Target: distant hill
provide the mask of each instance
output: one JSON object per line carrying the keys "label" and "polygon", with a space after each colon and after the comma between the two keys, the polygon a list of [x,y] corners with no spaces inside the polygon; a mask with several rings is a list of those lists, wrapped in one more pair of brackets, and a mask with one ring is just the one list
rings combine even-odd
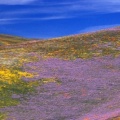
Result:
{"label": "distant hill", "polygon": [[[96,56],[101,56],[113,54],[111,55],[119,55],[120,53],[120,27],[114,27],[116,28],[111,28],[102,30],[95,32],[87,33],[83,34],[79,34],[68,36],[61,37],[57,38],[50,39],[43,41],[37,41],[33,43],[27,44],[28,47],[27,48],[28,51],[31,51],[43,53],[47,56],[53,57],[57,57],[69,59],[82,58],[88,58]],[[29,49],[30,48],[32,49]]]}
{"label": "distant hill", "polygon": [[25,39],[17,37],[12,36],[8,36],[2,35],[1,36],[0,42],[2,42],[2,44],[6,44],[3,42],[9,43],[7,44],[13,43],[17,43],[19,44],[6,45],[8,46],[0,47],[0,49],[24,48],[23,49],[27,52],[36,52],[43,56],[43,54],[46,56],[63,58],[68,59],[83,58],[87,58],[95,56],[102,56],[111,54],[116,55],[120,54],[120,27],[116,27],[114,28],[113,28],[102,30],[95,32],[80,34],[73,35],[56,38],[45,40],[31,40],[29,41]]}
{"label": "distant hill", "polygon": [[10,35],[0,34],[0,45],[7,45],[11,44],[18,43],[26,41],[27,41],[29,40],[21,37],[19,37]]}

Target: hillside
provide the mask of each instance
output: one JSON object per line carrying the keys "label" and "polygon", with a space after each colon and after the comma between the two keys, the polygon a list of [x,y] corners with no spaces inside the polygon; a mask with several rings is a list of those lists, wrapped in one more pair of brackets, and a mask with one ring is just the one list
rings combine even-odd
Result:
{"label": "hillside", "polygon": [[26,41],[27,41],[29,40],[21,37],[19,37],[10,35],[0,34],[0,45],[6,45],[18,43]]}
{"label": "hillside", "polygon": [[[0,48],[1,50],[14,49],[21,49],[22,47],[22,50],[28,53],[31,52],[36,52],[40,55],[43,55],[51,57],[57,57],[67,59],[86,58],[88,58],[96,56],[102,56],[112,54],[112,55],[116,55],[120,53],[120,29],[117,29],[120,27],[116,28],[100,31],[91,33],[74,35],[70,36],[67,36],[59,38],[55,38],[47,40],[40,40],[42,41],[37,40],[31,41],[33,40],[26,42],[28,41],[23,42],[24,40],[16,40],[15,38],[10,41],[10,39],[8,43],[11,43],[12,40],[15,41],[17,41],[18,44],[14,44],[6,46],[1,46]],[[22,41],[22,43],[20,42]]]}
{"label": "hillside", "polygon": [[18,120],[31,120],[29,119],[40,120],[40,119],[47,120],[49,119],[54,120],[119,120],[120,116],[120,104],[119,100],[120,96],[120,31],[119,27],[89,33],[73,35],[45,40],[27,40],[23,38],[5,35],[1,35],[0,56],[0,119],[4,119],[7,118],[12,120],[12,118]]}

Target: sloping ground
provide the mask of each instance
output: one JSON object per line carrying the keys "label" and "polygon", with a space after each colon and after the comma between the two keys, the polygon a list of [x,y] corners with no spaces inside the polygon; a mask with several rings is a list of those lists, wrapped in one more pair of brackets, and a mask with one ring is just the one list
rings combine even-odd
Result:
{"label": "sloping ground", "polygon": [[26,41],[27,41],[29,40],[21,37],[20,37],[8,35],[0,34],[0,46],[3,45],[8,45],[12,44],[19,43]]}
{"label": "sloping ground", "polygon": [[23,79],[28,81],[37,80],[42,80],[42,78],[46,79],[50,78],[55,79],[57,80],[37,87],[36,89],[37,91],[33,94],[19,98],[22,102],[17,106],[4,108],[0,110],[7,112],[9,116],[9,120],[13,120],[13,118],[17,120],[31,120],[29,119],[38,120],[103,120],[120,115],[120,86],[120,56],[116,58],[109,56],[107,57],[99,58],[95,58],[87,60],[77,59],[73,61],[66,61],[54,58],[46,60],[42,60],[24,65],[24,70],[28,72],[37,72],[37,77],[28,79]]}
{"label": "sloping ground", "polygon": [[[0,107],[4,107],[0,109],[0,120],[4,116],[4,112],[8,116],[7,120],[14,120],[12,119],[21,120],[81,120],[101,120],[112,119],[112,117],[120,116],[120,103],[119,101],[120,91],[120,31],[119,26],[117,29],[115,28],[98,32],[78,35],[62,37],[63,38],[56,38],[44,41],[39,41],[35,40],[33,41],[19,42],[15,44],[5,45],[0,46],[0,71],[4,76],[7,80],[11,76],[20,78],[25,81],[18,81],[18,83],[11,84],[6,86],[6,82],[0,84]],[[36,92],[30,93],[25,93],[26,90],[29,91],[29,86],[31,90],[33,86],[36,90]],[[35,76],[28,78],[25,77],[31,74]],[[12,106],[17,104],[19,100],[21,102],[16,106]],[[6,97],[8,95],[13,99]],[[9,79],[11,83],[13,79]],[[22,75],[20,77],[18,73]],[[1,93],[1,89],[3,90]]]}
{"label": "sloping ground", "polygon": [[56,38],[48,40],[38,41],[30,41],[22,43],[12,45],[4,46],[0,46],[1,52],[6,51],[8,54],[12,49],[12,51],[16,51],[19,49],[23,49],[21,50],[26,52],[24,53],[28,53],[33,52],[45,57],[55,57],[67,59],[73,59],[71,60],[78,58],[85,58],[83,59],[94,57],[102,56],[111,54],[115,56],[118,56],[116,55],[120,54],[120,30],[118,29],[109,29],[111,30],[102,31],[93,33],[85,34],[70,36],[60,38]]}

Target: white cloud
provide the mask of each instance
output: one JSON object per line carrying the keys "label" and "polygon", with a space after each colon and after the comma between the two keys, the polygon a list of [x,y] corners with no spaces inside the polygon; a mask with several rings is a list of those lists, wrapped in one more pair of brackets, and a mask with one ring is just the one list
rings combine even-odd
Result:
{"label": "white cloud", "polygon": [[[45,20],[56,19],[63,19],[80,16],[84,15],[84,16],[89,14],[90,13],[105,13],[120,12],[120,0],[83,0],[75,0],[77,1],[69,0],[65,0],[61,2],[62,1],[56,2],[58,1],[54,2],[46,2],[43,0],[9,0],[0,0],[0,4],[12,5],[23,4],[27,4],[33,2],[34,2],[33,6],[31,7],[24,8],[26,7],[20,8],[15,9],[7,11],[8,10],[1,11],[0,16],[0,18],[7,19],[10,21],[9,19],[12,18],[16,18],[21,17],[21,20],[25,20],[23,18],[27,16],[28,15],[33,15],[37,14],[38,15],[38,19],[40,19],[39,16],[39,14],[44,14],[47,16],[43,18],[40,18]],[[33,18],[33,20],[36,20],[36,18]]]}
{"label": "white cloud", "polygon": [[116,12],[120,12],[120,0],[84,0],[85,5],[86,7],[86,2],[88,6],[88,10],[91,10],[95,12],[109,13]]}
{"label": "white cloud", "polygon": [[0,0],[0,4],[5,5],[17,5],[22,4],[20,5],[30,3],[35,1],[37,0]]}
{"label": "white cloud", "polygon": [[57,16],[52,16],[42,17],[38,17],[34,18],[36,17],[32,18],[8,18],[0,19],[0,25],[5,24],[12,24],[17,23],[21,21],[23,22],[24,20],[24,22],[27,21],[25,22],[32,21],[37,21],[50,20],[54,20],[61,19],[70,18],[70,16],[60,15],[55,15]]}
{"label": "white cloud", "polygon": [[16,23],[14,22],[21,19],[18,18],[2,18],[4,19],[0,19],[0,25],[11,24]]}

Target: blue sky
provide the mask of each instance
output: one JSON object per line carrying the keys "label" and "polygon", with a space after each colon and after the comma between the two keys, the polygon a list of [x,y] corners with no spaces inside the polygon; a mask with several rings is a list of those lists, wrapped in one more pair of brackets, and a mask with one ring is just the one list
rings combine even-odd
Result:
{"label": "blue sky", "polygon": [[49,38],[58,37],[76,34],[94,31],[103,29],[116,26],[120,26],[120,0],[8,0],[0,0],[0,34],[8,34],[20,36],[30,38]]}

